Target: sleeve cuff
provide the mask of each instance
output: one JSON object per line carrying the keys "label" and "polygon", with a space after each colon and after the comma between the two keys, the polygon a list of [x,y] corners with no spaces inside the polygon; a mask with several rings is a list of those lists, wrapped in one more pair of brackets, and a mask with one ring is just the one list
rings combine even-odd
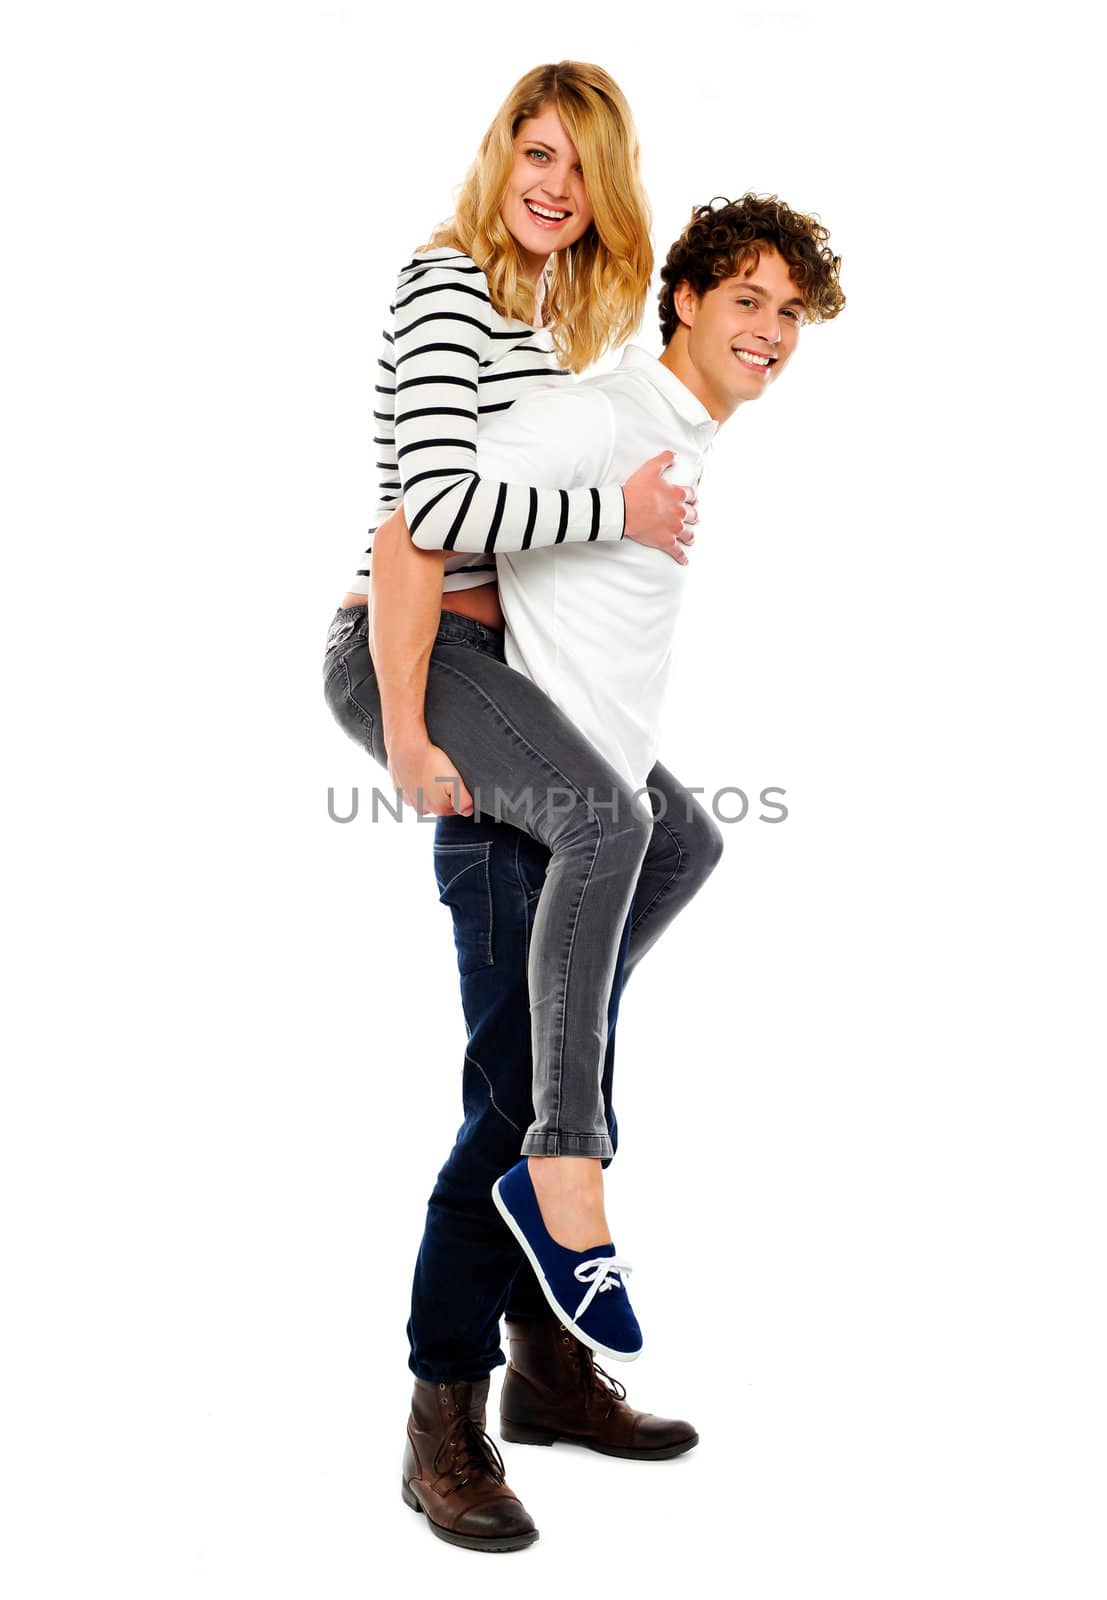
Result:
{"label": "sleeve cuff", "polygon": [[616,484],[605,486],[599,490],[600,506],[599,528],[596,538],[601,541],[616,541],[622,539],[625,533],[626,508],[622,487]]}

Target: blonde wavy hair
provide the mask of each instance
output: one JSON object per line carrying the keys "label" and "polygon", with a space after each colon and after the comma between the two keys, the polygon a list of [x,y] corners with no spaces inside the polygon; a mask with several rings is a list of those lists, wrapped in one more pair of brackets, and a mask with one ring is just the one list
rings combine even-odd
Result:
{"label": "blonde wavy hair", "polygon": [[631,336],[642,318],[654,259],[649,237],[651,214],[641,181],[638,138],[626,99],[611,77],[597,65],[572,61],[536,67],[517,82],[493,120],[458,194],[454,218],[438,227],[425,249],[447,246],[467,253],[486,275],[492,305],[504,316],[534,323],[535,287],[525,272],[522,251],[499,215],[515,157],[514,141],[521,124],[554,106],[579,154],[594,218],[581,239],[551,256],[543,312],[562,366],[577,373]]}

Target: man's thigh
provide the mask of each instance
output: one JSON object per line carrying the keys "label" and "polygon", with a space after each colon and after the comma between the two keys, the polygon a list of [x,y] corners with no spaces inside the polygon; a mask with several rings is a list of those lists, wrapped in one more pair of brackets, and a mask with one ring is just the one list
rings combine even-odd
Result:
{"label": "man's thigh", "polygon": [[528,963],[531,929],[551,852],[512,825],[450,815],[437,819],[433,860],[440,900],[451,913],[467,1039],[463,1088],[466,1118],[481,1120],[497,1138],[510,1137],[508,1129],[518,1132],[518,1143],[532,1120],[532,1048]]}

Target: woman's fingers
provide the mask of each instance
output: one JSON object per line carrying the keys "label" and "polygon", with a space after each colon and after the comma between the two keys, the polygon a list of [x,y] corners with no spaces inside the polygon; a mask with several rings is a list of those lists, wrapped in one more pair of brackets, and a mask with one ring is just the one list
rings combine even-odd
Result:
{"label": "woman's fingers", "polygon": [[676,460],[672,451],[664,451],[646,463],[623,484],[626,536],[657,549],[668,550],[671,541],[682,529],[683,519],[689,507],[695,505],[695,490],[689,486],[667,482],[662,475]]}
{"label": "woman's fingers", "polygon": [[455,812],[460,815],[468,816],[473,814],[474,806],[472,797],[459,774],[453,772],[447,777],[445,794],[448,802],[446,810]]}
{"label": "woman's fingers", "polygon": [[474,808],[472,796],[448,754],[425,738],[410,740],[406,738],[390,748],[389,772],[395,786],[401,793],[405,802],[421,816],[457,814],[467,816],[472,815]]}

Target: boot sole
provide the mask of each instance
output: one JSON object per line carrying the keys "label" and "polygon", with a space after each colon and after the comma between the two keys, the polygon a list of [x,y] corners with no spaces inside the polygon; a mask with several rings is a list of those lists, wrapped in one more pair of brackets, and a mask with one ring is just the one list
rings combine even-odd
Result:
{"label": "boot sole", "polygon": [[672,1445],[649,1448],[608,1445],[582,1437],[530,1426],[518,1425],[501,1418],[499,1432],[503,1440],[514,1443],[541,1446],[550,1446],[557,1442],[565,1442],[621,1459],[655,1460],[671,1459],[690,1450],[700,1442],[698,1434]]}
{"label": "boot sole", "polygon": [[416,1512],[424,1515],[431,1530],[439,1539],[463,1548],[494,1553],[516,1551],[532,1544],[540,1537],[537,1529],[527,1533],[497,1537],[481,1537],[455,1533],[439,1526],[426,1512],[411,1489],[407,1480],[402,1478],[401,1493],[404,1503]]}

